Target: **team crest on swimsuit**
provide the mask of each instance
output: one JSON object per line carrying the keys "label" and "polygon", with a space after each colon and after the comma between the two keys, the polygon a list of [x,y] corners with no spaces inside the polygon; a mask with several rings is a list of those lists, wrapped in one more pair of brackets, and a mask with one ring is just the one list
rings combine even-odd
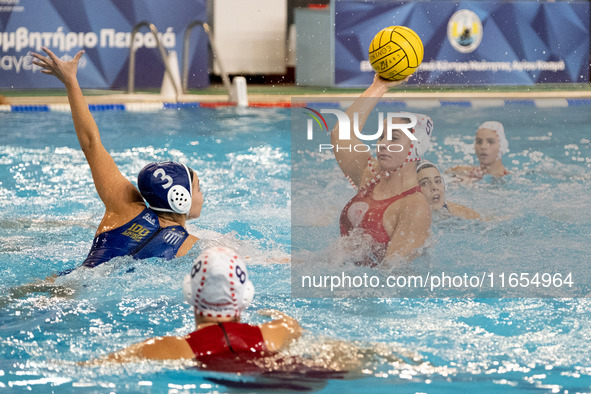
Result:
{"label": "team crest on swimsuit", "polygon": [[356,202],[351,205],[348,210],[347,215],[350,222],[354,227],[358,227],[361,223],[365,215],[369,208],[368,203],[362,201]]}
{"label": "team crest on swimsuit", "polygon": [[169,232],[165,234],[163,238],[165,242],[171,245],[175,245],[181,240],[182,236],[179,234],[175,232]]}

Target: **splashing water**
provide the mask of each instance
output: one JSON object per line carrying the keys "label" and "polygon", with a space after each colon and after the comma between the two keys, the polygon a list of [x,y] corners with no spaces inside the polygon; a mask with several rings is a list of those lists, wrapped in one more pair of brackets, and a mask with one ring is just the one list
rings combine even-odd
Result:
{"label": "splashing water", "polygon": [[[230,388],[389,392],[394,384],[402,391],[488,391],[493,390],[588,391],[591,384],[591,306],[587,299],[466,299],[294,298],[290,296],[291,208],[305,213],[294,219],[294,231],[308,231],[307,250],[327,249],[338,255],[338,214],[353,193],[346,180],[336,173],[331,155],[313,155],[308,180],[318,184],[313,193],[289,177],[308,170],[299,156],[290,154],[289,110],[266,109],[198,109],[141,114],[127,113],[96,113],[104,143],[123,173],[132,180],[147,161],[180,160],[194,168],[201,180],[206,202],[200,219],[189,223],[188,229],[201,239],[200,248],[216,245],[232,246],[245,256],[258,294],[242,320],[256,324],[266,321],[255,310],[272,308],[282,310],[298,319],[306,332],[292,347],[277,356],[258,362],[258,373],[244,374],[200,370],[190,363],[134,363],[121,366],[80,366],[78,362],[99,357],[154,335],[184,335],[195,328],[190,309],[182,300],[180,284],[198,250],[174,261],[115,259],[92,270],[78,270],[26,295],[8,300],[0,313],[0,388],[149,392],[168,390],[200,392],[226,391]],[[486,119],[503,121],[510,147],[504,163],[512,173],[504,184],[485,182],[468,185],[449,183],[448,198],[492,218],[481,223],[450,219],[434,223],[431,246],[416,262],[486,266],[492,262],[559,265],[568,260],[588,261],[591,230],[589,113],[588,108],[517,108],[435,109],[429,112],[435,123],[434,145],[426,157],[444,169],[474,160],[471,147],[476,126]],[[68,114],[50,113],[39,114],[1,113],[0,156],[0,295],[5,301],[10,289],[79,265],[86,255],[103,211]],[[301,199],[307,198],[307,209],[296,206]]]}

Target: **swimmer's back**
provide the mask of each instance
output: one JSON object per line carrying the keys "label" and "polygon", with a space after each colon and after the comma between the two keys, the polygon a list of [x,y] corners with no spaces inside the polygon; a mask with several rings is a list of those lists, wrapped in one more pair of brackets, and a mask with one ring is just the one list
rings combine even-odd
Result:
{"label": "swimmer's back", "polygon": [[261,356],[268,352],[260,327],[243,323],[229,322],[227,323],[219,323],[202,328],[187,335],[186,340],[194,353],[197,359],[204,357],[215,356],[225,356],[233,354],[251,354],[254,356]]}
{"label": "swimmer's back", "polygon": [[145,208],[138,215],[123,225],[107,231],[100,232],[94,239],[90,252],[82,265],[88,267],[94,267],[108,261],[114,257],[125,256],[131,256],[136,259],[143,259],[153,257],[169,259],[176,257],[179,251],[189,236],[188,232],[181,226],[175,226],[161,227],[158,216],[149,208]]}

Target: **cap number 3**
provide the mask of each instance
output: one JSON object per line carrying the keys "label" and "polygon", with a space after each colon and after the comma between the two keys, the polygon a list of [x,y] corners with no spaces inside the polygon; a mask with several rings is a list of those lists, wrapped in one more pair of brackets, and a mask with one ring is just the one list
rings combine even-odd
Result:
{"label": "cap number 3", "polygon": [[170,188],[173,184],[173,180],[170,176],[166,175],[166,172],[162,169],[161,168],[156,170],[153,174],[153,176],[157,178],[160,177],[161,180],[168,182],[164,184],[161,186],[165,189],[166,189]]}

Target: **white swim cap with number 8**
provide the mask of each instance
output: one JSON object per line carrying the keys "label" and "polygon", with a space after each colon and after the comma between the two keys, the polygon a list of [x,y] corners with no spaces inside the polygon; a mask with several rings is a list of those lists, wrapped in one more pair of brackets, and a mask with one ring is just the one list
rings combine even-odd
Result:
{"label": "white swim cap with number 8", "polygon": [[234,250],[224,247],[214,247],[206,250],[197,257],[192,266],[190,274],[185,277],[183,284],[183,292],[188,303],[196,308],[200,316],[216,318],[231,318],[240,316],[241,312],[248,307],[254,297],[254,287],[249,279],[245,262]]}

